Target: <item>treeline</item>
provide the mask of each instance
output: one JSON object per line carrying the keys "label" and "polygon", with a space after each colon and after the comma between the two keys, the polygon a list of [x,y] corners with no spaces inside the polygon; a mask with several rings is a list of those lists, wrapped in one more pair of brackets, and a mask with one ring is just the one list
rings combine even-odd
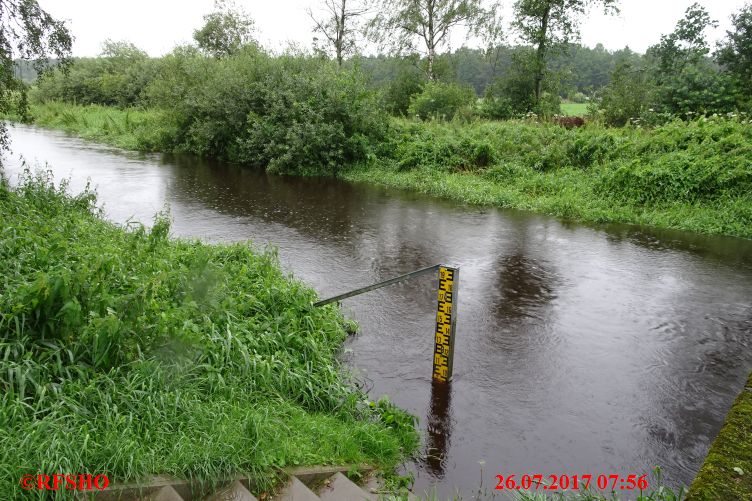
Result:
{"label": "treeline", "polygon": [[[142,88],[155,77],[162,58],[151,58],[143,51],[128,42],[114,42],[109,40],[104,42],[100,56],[95,58],[75,58],[67,76],[51,85],[44,83],[44,91],[39,97],[60,99],[84,104],[91,103],[124,106],[140,105],[142,101],[133,91]],[[574,44],[553,58],[551,65],[561,79],[560,98],[579,103],[588,102],[594,93],[609,83],[613,72],[619,65],[627,62],[638,63],[643,56],[627,48],[610,52],[600,43],[594,48]],[[498,79],[506,77],[512,67],[515,55],[524,52],[525,47],[501,45],[490,50],[465,47],[437,56],[436,68],[437,80],[473,88],[477,96],[483,96],[488,88]],[[383,54],[375,56],[356,56],[345,61],[343,65],[348,70],[359,69],[366,75],[368,86],[376,90],[387,88],[396,81],[408,77],[419,83],[426,80],[422,69],[423,60],[418,57],[404,57]],[[27,84],[34,84],[38,75],[30,62],[19,60],[15,64],[16,75]],[[133,83],[129,92],[119,95],[112,75]]]}
{"label": "treeline", "polygon": [[[600,43],[594,49],[574,43],[552,58],[551,67],[561,78],[561,98],[576,102],[586,102],[593,93],[609,83],[611,74],[618,65],[626,61],[639,61],[642,56],[627,47],[616,51],[609,51]],[[482,96],[495,80],[506,77],[512,68],[516,54],[524,53],[525,47],[500,45],[490,50],[463,47],[451,52],[437,56],[436,70],[438,81],[453,82],[473,88],[478,96]],[[391,55],[361,57],[349,60],[344,66],[349,67],[359,66],[368,75],[373,86],[379,88],[387,86],[405,73],[413,71],[418,77],[422,76],[421,58],[404,58]]]}
{"label": "treeline", "polygon": [[[35,92],[36,100],[58,100],[82,104],[100,104],[124,107],[174,105],[155,98],[155,88],[181,75],[177,60],[208,66],[254,53],[268,61],[278,60],[283,67],[293,59],[318,71],[337,66],[343,79],[353,78],[361,81],[387,111],[393,114],[452,119],[459,112],[463,117],[478,116],[493,119],[515,118],[531,113],[547,116],[559,114],[561,99],[590,104],[590,115],[613,125],[623,125],[631,121],[650,123],[670,120],[674,115],[725,113],[749,110],[752,105],[752,6],[748,5],[732,16],[733,29],[714,50],[706,40],[706,30],[715,25],[703,7],[696,4],[689,8],[672,33],[665,35],[642,56],[630,50],[608,51],[600,45],[592,49],[572,44],[561,44],[548,52],[542,73],[537,68],[537,50],[530,46],[498,46],[491,50],[464,48],[435,56],[427,73],[427,59],[418,55],[355,56],[344,60],[341,67],[322,53],[270,56],[247,34],[223,33],[224,39],[235,41],[219,47],[209,47],[202,38],[208,25],[196,32],[196,46],[179,47],[167,57],[153,58],[128,42],[105,42],[101,57],[75,59],[65,72],[57,71],[40,82]],[[249,71],[236,65],[239,75]],[[223,40],[216,33],[209,41]],[[291,82],[280,81],[280,90]],[[191,86],[191,82],[180,82],[181,87]],[[239,15],[224,11],[225,16]]]}
{"label": "treeline", "polygon": [[[643,56],[627,48],[609,52],[600,42],[594,48],[573,44],[553,58],[551,65],[562,77],[562,98],[575,102],[586,102],[593,93],[609,83],[613,70],[621,63],[627,61],[638,62]],[[478,96],[482,96],[490,84],[495,80],[506,75],[512,66],[514,54],[525,49],[520,46],[499,45],[491,50],[463,47],[438,56],[437,69],[439,80],[472,87]],[[417,75],[422,76],[421,59],[417,57],[404,57],[387,54],[356,56],[346,60],[343,65],[347,69],[359,68],[365,73],[371,86],[377,89],[387,86],[403,73],[414,71]],[[91,65],[88,72],[77,72],[77,78],[90,78],[99,65],[98,60],[129,52],[147,57],[144,52],[125,42],[104,41],[99,58],[75,58],[74,63],[79,66]],[[14,74],[27,85],[35,84],[38,75],[32,63],[24,60],[15,60]],[[51,66],[57,64],[53,59]],[[119,45],[124,51],[117,50]]]}
{"label": "treeline", "polygon": [[[321,53],[270,54],[251,38],[241,22],[212,24],[216,19],[207,15],[207,24],[195,32],[195,45],[181,46],[162,58],[152,58],[129,42],[106,42],[101,57],[78,59],[43,78],[31,92],[32,102],[54,101],[159,110],[159,121],[152,121],[145,145],[138,148],[188,152],[244,164],[263,166],[275,172],[305,174],[335,174],[341,168],[375,158],[393,126],[387,114],[430,120],[508,119],[528,116],[543,117],[559,114],[562,94],[590,98],[590,119],[620,126],[629,123],[655,125],[702,114],[746,112],[752,102],[751,70],[752,6],[747,6],[732,18],[734,29],[716,51],[711,51],[704,34],[713,23],[704,8],[694,4],[674,30],[642,56],[627,50],[615,52],[571,46],[551,50],[542,73],[535,63],[537,54],[533,46],[503,47],[489,53],[465,48],[432,59],[430,74],[426,72],[427,59],[416,56],[332,59]],[[234,16],[234,12],[221,12],[215,15]],[[598,90],[594,82],[607,82]],[[475,81],[462,81],[472,74]]]}

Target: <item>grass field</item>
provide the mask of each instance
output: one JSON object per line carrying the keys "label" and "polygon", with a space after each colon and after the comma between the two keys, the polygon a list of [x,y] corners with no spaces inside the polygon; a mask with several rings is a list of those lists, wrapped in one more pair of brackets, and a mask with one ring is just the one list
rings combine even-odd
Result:
{"label": "grass field", "polygon": [[589,103],[572,103],[566,102],[561,104],[561,110],[563,115],[570,116],[586,116]]}

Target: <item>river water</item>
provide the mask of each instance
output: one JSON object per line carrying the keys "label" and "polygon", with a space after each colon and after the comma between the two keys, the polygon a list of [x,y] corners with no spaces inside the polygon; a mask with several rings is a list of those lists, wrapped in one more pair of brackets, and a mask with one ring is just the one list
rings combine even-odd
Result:
{"label": "river water", "polygon": [[551,474],[646,474],[659,464],[669,486],[690,483],[752,366],[752,241],[625,225],[585,226],[527,213],[465,206],[405,192],[327,180],[296,179],[184,157],[126,152],[48,131],[20,126],[11,129],[13,154],[5,168],[12,180],[22,170],[19,154],[31,165],[47,166],[57,179],[69,177],[73,191],[79,191],[90,178],[108,217],[118,222],[133,220],[150,223],[155,213],[169,206],[175,236],[217,241],[251,240],[257,245],[274,244],[284,267],[317,289],[322,298],[438,263],[455,264],[461,269],[453,383],[447,388],[431,385],[431,372],[437,279],[427,276],[343,301],[345,313],[359,322],[362,330],[347,342],[344,357],[375,399],[383,393],[418,416],[426,439],[421,458],[406,467],[416,476],[415,492],[433,486],[442,497],[458,491],[468,497],[479,489],[494,488],[496,475]]}

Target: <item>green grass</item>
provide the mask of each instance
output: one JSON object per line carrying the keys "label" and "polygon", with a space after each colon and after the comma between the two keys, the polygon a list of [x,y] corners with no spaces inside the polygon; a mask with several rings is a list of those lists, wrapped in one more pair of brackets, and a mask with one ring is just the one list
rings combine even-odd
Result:
{"label": "green grass", "polygon": [[91,140],[110,144],[124,149],[144,151],[167,151],[178,129],[170,121],[170,114],[154,109],[140,109],[136,108],[123,110],[113,107],[94,105],[81,106],[58,102],[47,102],[49,103],[31,105],[30,114],[34,124],[44,127],[58,129]]}
{"label": "green grass", "polygon": [[725,423],[711,447],[704,463],[689,490],[687,501],[710,501],[720,499],[732,499],[740,501],[752,501],[752,374],[750,374],[747,384],[736,400],[726,418]]}
{"label": "green grass", "polygon": [[561,111],[563,115],[570,116],[584,116],[587,114],[589,103],[576,103],[566,102],[561,104]]}
{"label": "green grass", "polygon": [[335,307],[312,308],[315,291],[280,271],[274,252],[257,252],[247,244],[215,245],[168,239],[169,223],[159,216],[150,230],[136,223],[124,228],[105,222],[95,209],[91,192],[72,197],[40,175],[28,175],[15,190],[0,182],[0,491],[4,500],[23,496],[18,483],[23,474],[83,473],[104,474],[117,483],[155,474],[170,474],[185,478],[209,479],[245,472],[264,490],[275,481],[275,468],[295,465],[369,463],[390,470],[418,445],[412,418],[385,401],[369,405],[364,394],[355,388],[336,359],[346,335],[342,316]]}
{"label": "green grass", "polygon": [[633,128],[609,129],[593,124],[583,128],[568,130],[557,126],[520,121],[460,123],[428,123],[395,121],[393,137],[379,148],[377,159],[347,171],[343,175],[347,180],[413,190],[470,204],[535,211],[566,219],[598,223],[623,222],[682,229],[699,232],[752,237],[752,128],[740,121],[716,119],[706,121],[678,122],[650,130]]}

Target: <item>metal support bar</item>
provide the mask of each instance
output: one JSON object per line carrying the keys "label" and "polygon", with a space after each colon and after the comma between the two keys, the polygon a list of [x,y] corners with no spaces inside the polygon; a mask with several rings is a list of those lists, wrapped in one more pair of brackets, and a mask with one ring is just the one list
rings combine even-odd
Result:
{"label": "metal support bar", "polygon": [[318,307],[361,294],[404,281],[418,276],[436,271],[442,265],[435,265],[430,267],[429,267],[398,276],[391,279],[361,288],[323,300],[317,302],[313,304],[314,307]]}
{"label": "metal support bar", "polygon": [[397,277],[316,302],[313,306],[318,307],[404,281],[421,275],[438,271],[439,286],[434,343],[432,380],[439,383],[448,383],[452,377],[453,368],[457,299],[459,280],[459,268],[439,264],[408,273]]}

